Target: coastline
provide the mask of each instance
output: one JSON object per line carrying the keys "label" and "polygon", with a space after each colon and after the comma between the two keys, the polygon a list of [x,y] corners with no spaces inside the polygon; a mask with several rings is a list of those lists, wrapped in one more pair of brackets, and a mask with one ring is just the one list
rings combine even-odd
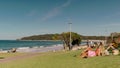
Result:
{"label": "coastline", "polygon": [[[50,52],[63,51],[64,49],[63,44],[59,44],[57,45],[49,46],[43,47],[45,46],[36,47],[38,46],[34,47],[30,48],[31,47],[22,47],[16,48],[16,52],[19,53],[39,53],[48,52],[52,51]],[[82,46],[73,47],[72,50],[73,51],[83,49],[87,47],[87,45],[80,45]],[[9,51],[11,50],[0,50],[0,53],[11,53]]]}
{"label": "coastline", "polygon": [[[32,47],[20,47],[16,48],[16,52],[21,53],[36,53],[45,52],[54,51],[52,52],[63,50],[63,45],[61,44],[56,44],[58,45],[49,46],[43,47],[45,46],[39,46],[41,47],[36,46],[31,48]],[[8,52],[12,50],[0,50],[0,53],[10,53]]]}
{"label": "coastline", "polygon": [[28,47],[24,48],[26,47],[17,48],[16,52],[25,52],[23,53],[27,52],[34,53],[40,52],[44,52],[53,51],[53,52],[63,50],[63,45],[62,44],[58,44],[58,45],[49,46],[45,47],[31,47],[33,48]]}
{"label": "coastline", "polygon": [[52,46],[62,44],[62,41],[58,41],[48,40],[37,40],[31,41],[33,40],[29,41],[31,40],[18,40],[20,41],[16,40],[0,40],[0,50],[9,50],[13,48],[18,48],[29,47],[30,48],[39,47],[37,48],[41,47],[39,48],[43,47]]}
{"label": "coastline", "polygon": [[[2,41],[1,39],[1,45],[2,47],[1,46],[0,53],[12,53],[12,49],[15,49],[16,52],[23,53],[29,53],[42,52],[46,52],[50,51],[54,52],[59,51],[63,51],[64,50],[63,43],[59,42],[61,40],[55,40],[57,41],[51,40],[33,40],[35,41],[31,40],[6,40]],[[73,48],[73,50],[78,50],[82,48],[83,48],[87,47],[83,45],[85,45],[85,43],[83,43],[78,47]],[[29,41],[33,41],[34,42],[29,42]],[[5,49],[1,49],[4,48],[5,48],[5,47],[7,48]],[[9,46],[7,47],[5,46]],[[39,42],[40,41],[42,42]]]}
{"label": "coastline", "polygon": [[61,40],[15,40],[18,41],[63,41]]}

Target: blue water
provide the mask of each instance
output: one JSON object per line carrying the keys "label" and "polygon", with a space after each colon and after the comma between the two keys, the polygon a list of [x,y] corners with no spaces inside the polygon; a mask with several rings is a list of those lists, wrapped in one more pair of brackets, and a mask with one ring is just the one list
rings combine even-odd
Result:
{"label": "blue water", "polygon": [[60,44],[62,44],[62,41],[25,41],[11,40],[0,40],[0,49],[7,50],[13,48],[25,47],[29,47],[42,46],[50,46]]}

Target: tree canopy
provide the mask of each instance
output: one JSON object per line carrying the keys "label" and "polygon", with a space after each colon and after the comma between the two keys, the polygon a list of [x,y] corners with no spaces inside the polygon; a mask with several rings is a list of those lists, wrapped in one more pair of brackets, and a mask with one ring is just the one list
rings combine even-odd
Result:
{"label": "tree canopy", "polygon": [[70,51],[71,47],[71,45],[70,44],[76,45],[75,44],[79,45],[81,41],[80,35],[76,33],[72,32],[71,33],[71,43],[70,40],[70,32],[63,32],[61,35],[64,42],[64,48],[66,49],[68,46]]}

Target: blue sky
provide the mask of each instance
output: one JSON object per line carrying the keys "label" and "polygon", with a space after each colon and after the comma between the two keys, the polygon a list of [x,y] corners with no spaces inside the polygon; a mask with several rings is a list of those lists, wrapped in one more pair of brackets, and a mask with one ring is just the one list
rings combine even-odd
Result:
{"label": "blue sky", "polygon": [[72,31],[82,35],[88,35],[92,36],[96,35],[97,36],[106,35],[110,35],[111,32],[120,32],[119,28],[120,24],[120,0],[0,0],[0,39],[17,39],[26,36],[36,35],[43,34],[60,33],[69,31],[69,24],[67,23],[71,22],[72,24]]}

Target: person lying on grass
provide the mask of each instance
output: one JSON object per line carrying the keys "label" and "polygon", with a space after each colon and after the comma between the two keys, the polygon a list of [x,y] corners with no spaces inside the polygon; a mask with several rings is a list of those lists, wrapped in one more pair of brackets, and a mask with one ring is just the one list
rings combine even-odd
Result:
{"label": "person lying on grass", "polygon": [[106,50],[106,51],[110,51],[108,50],[112,49],[112,54],[114,55],[118,55],[119,53],[119,51],[117,47],[119,45],[115,45],[117,44],[113,42],[109,44]]}
{"label": "person lying on grass", "polygon": [[96,54],[94,50],[92,49],[95,47],[91,46],[88,46],[81,54],[80,56],[83,58],[93,57],[97,55]]}
{"label": "person lying on grass", "polygon": [[112,54],[114,55],[118,55],[119,54],[119,50],[115,47],[113,46],[116,46],[114,42],[113,44],[113,42],[109,44],[109,46],[105,49],[104,45],[103,45],[101,41],[100,44],[95,50],[94,46],[89,46],[82,52],[80,56],[83,58],[85,58],[97,56],[102,56],[109,55],[109,50],[112,49]]}
{"label": "person lying on grass", "polygon": [[101,41],[100,44],[95,50],[94,46],[89,46],[82,52],[80,56],[83,58],[85,58],[97,56],[104,56],[105,54],[105,49],[103,44],[102,43]]}

